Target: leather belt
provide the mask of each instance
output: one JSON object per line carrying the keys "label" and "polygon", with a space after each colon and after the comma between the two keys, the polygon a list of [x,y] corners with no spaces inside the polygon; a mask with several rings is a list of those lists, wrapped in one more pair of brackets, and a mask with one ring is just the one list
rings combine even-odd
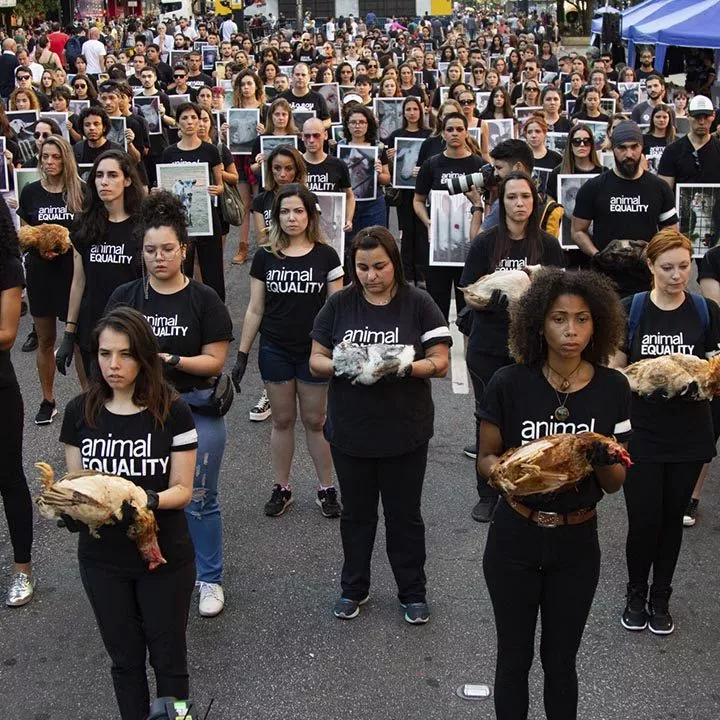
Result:
{"label": "leather belt", "polygon": [[509,506],[519,514],[540,526],[546,528],[552,528],[565,525],[575,525],[583,523],[596,516],[596,508],[577,510],[566,514],[534,510],[511,498],[507,497],[505,499]]}

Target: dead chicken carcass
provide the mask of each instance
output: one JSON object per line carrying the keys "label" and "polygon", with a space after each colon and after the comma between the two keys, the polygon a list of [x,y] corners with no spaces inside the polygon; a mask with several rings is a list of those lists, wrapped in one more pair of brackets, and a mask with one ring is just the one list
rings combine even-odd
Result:
{"label": "dead chicken carcass", "polygon": [[531,274],[540,266],[529,266],[522,270],[499,270],[487,275],[483,276],[473,283],[464,288],[460,288],[466,298],[484,307],[490,300],[493,291],[500,290],[506,295],[510,303],[518,301],[531,285]]}
{"label": "dead chicken carcass", "polygon": [[628,453],[621,445],[612,439],[600,434],[591,432],[584,432],[577,434],[563,434],[549,435],[526,444],[518,448],[506,451],[492,470],[489,480],[490,484],[508,496],[522,496],[540,493],[549,493],[569,489],[592,471],[592,466],[588,458],[597,442],[607,447],[610,458],[626,467],[632,464]]}
{"label": "dead chicken carcass", "polygon": [[635,362],[621,371],[627,376],[631,389],[639,395],[646,396],[658,390],[662,390],[668,398],[687,394],[693,382],[697,385],[697,390],[693,387],[692,399],[705,400],[720,395],[720,355],[707,360],[686,354],[670,354]]}
{"label": "dead chicken carcass", "polygon": [[134,519],[127,532],[128,537],[135,542],[143,558],[152,570],[166,562],[162,555],[157,538],[157,523],[153,512],[147,509],[147,495],[142,488],[130,481],[120,477],[101,474],[91,470],[69,473],[58,482],[54,482],[54,471],[49,464],[40,462],[35,464],[40,472],[43,489],[36,501],[40,514],[49,519],[57,518],[62,514],[66,514],[76,521],[87,525],[92,536],[99,537],[98,528],[104,525],[111,525],[123,519],[123,503],[129,503],[134,512]]}

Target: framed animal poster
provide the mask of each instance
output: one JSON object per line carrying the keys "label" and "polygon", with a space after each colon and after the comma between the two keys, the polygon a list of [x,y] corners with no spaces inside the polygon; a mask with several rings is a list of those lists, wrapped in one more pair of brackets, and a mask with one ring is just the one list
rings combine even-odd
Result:
{"label": "framed animal poster", "polygon": [[345,193],[323,192],[315,192],[321,210],[320,221],[321,228],[329,244],[335,249],[342,263],[344,263],[345,253],[345,234],[344,230],[345,222],[347,197]]}
{"label": "framed animal poster", "polygon": [[176,163],[172,164],[160,164],[156,166],[158,187],[166,190],[177,196],[181,201],[185,209],[188,225],[188,236],[205,236],[212,235],[213,229],[212,221],[211,198],[208,192],[208,184],[209,170],[208,163]]}
{"label": "framed animal poster", "polygon": [[311,89],[317,92],[325,98],[332,123],[338,123],[342,122],[342,118],[339,83],[334,82],[332,83],[320,83],[311,85]]}
{"label": "framed animal poster", "polygon": [[378,140],[386,144],[391,134],[402,127],[403,115],[403,103],[405,98],[374,98],[373,105],[378,124]]}
{"label": "framed animal poster", "polygon": [[514,135],[514,120],[510,118],[508,119],[489,119],[484,121],[488,127],[488,151],[492,151],[497,145],[506,140],[513,139]]}
{"label": "framed animal poster", "polygon": [[250,155],[253,143],[257,135],[257,126],[260,120],[259,109],[243,108],[232,108],[227,111],[228,133],[227,145],[233,155]]}
{"label": "framed animal poster", "polygon": [[106,136],[108,140],[115,143],[121,147],[127,152],[126,123],[126,117],[109,117],[111,126],[110,130]]}
{"label": "framed animal poster", "polygon": [[377,174],[375,168],[375,163],[378,158],[378,146],[352,146],[344,144],[337,145],[338,156],[348,167],[353,194],[358,202],[375,200],[377,196]]}
{"label": "framed animal poster", "polygon": [[445,190],[432,190],[430,194],[430,215],[431,225],[429,234],[430,252],[430,266],[451,266],[462,267],[465,263],[471,242],[470,234],[471,216],[471,203],[464,194],[451,195]]}
{"label": "framed animal poster", "polygon": [[577,244],[572,240],[571,233],[571,221],[574,210],[577,194],[582,185],[590,179],[598,176],[595,174],[584,174],[580,175],[566,174],[562,174],[557,176],[557,195],[558,201],[564,208],[564,214],[561,225],[560,244],[565,249],[578,249]]}
{"label": "framed animal poster", "polygon": [[678,212],[680,232],[686,235],[691,241],[693,245],[693,256],[698,258],[704,256],[708,250],[716,245],[720,236],[720,184],[676,184],[676,207]]}
{"label": "framed animal poster", "polygon": [[7,192],[9,189],[9,183],[8,164],[4,160],[4,154],[7,148],[6,141],[6,137],[0,137],[0,152],[3,156],[2,168],[4,169],[0,173],[0,192]]}
{"label": "framed animal poster", "polygon": [[24,187],[31,183],[41,180],[39,168],[21,168],[14,170],[15,192],[15,197],[18,204]]}
{"label": "framed animal poster", "polygon": [[415,190],[416,178],[413,174],[413,170],[418,164],[418,157],[424,139],[414,138],[395,138],[395,157],[393,163],[393,185],[396,188],[409,189]]}
{"label": "framed animal poster", "polygon": [[[297,149],[298,145],[298,139],[296,135],[276,136],[268,136],[262,135],[260,138],[260,150],[266,160],[273,149],[280,146],[290,146]],[[261,174],[262,186],[266,187],[266,162],[263,162],[261,168]]]}
{"label": "framed animal poster", "polygon": [[158,94],[154,96],[137,96],[133,98],[133,109],[134,113],[145,119],[148,125],[148,130],[150,135],[162,135],[162,126],[160,112],[160,98]]}

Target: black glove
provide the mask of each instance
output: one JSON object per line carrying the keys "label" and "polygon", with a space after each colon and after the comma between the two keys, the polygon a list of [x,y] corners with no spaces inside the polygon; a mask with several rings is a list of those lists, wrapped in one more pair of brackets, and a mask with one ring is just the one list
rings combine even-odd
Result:
{"label": "black glove", "polygon": [[591,465],[595,467],[612,465],[618,462],[609,451],[608,445],[600,441],[595,441],[587,451],[586,456]]}
{"label": "black glove", "polygon": [[154,511],[158,508],[159,502],[159,495],[155,490],[151,489],[147,489],[145,490],[147,497],[147,509]]}
{"label": "black glove", "polygon": [[59,528],[63,528],[67,529],[69,533],[78,533],[80,529],[79,523],[67,514],[61,513],[59,518],[57,521],[57,525]]}
{"label": "black glove", "polygon": [[245,373],[249,354],[238,350],[236,362],[231,372],[233,384],[237,393],[241,393],[241,388],[240,384]]}
{"label": "black glove", "polygon": [[63,337],[59,347],[56,352],[55,359],[56,368],[62,375],[66,375],[67,370],[70,366],[73,357],[75,342],[75,333],[66,330],[63,335]]}
{"label": "black glove", "polygon": [[652,402],[663,402],[668,401],[669,397],[665,389],[661,388],[655,390],[651,393],[647,395],[643,396],[645,400]]}
{"label": "black glove", "polygon": [[508,308],[509,302],[506,294],[500,289],[493,290],[489,300],[484,309],[490,312],[506,312]]}

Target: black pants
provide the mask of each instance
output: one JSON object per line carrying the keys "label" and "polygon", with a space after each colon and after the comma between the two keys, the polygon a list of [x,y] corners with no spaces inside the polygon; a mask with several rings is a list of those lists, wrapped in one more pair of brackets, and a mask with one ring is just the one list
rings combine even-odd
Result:
{"label": "black pants", "polygon": [[[468,347],[466,355],[466,362],[474,390],[476,410],[476,440],[479,444],[480,421],[477,411],[486,387],[493,375],[497,370],[514,362],[511,358],[486,354],[475,351]],[[479,497],[497,497],[499,492],[488,484],[486,478],[480,475],[476,467],[476,477],[477,489]]]}
{"label": "black pants", "polygon": [[427,231],[421,233],[420,228],[421,224],[413,208],[414,191],[404,189],[401,202],[397,209],[399,228],[402,234],[401,241],[401,257],[405,276],[408,281],[413,284],[424,281],[428,262],[429,249]]}
{"label": "black pants", "polygon": [[154,571],[135,572],[81,561],[80,575],[98,623],[103,642],[112,662],[111,672],[121,720],[146,720],[150,703],[146,667],[146,654],[149,650],[150,663],[155,673],[157,697],[171,696],[186,700],[189,696],[189,676],[187,666],[186,629],[191,596],[196,576],[194,561],[178,567],[161,567]]}
{"label": "black pants", "polygon": [[425,602],[426,579],[424,570],[425,558],[425,530],[421,512],[421,495],[426,466],[428,445],[426,443],[407,454],[385,458],[364,458],[347,455],[331,445],[332,454],[341,492],[343,509],[340,526],[344,557],[341,580],[342,596],[350,599],[361,600],[367,595],[370,587],[370,567],[378,520],[378,499],[382,497],[386,534],[386,550],[398,588],[398,597],[402,603]]}
{"label": "black pants", "polygon": [[196,251],[202,276],[203,283],[213,288],[217,293],[222,301],[225,302],[225,287],[222,244],[220,236],[213,236],[193,237],[187,249],[184,271],[187,277],[193,278],[195,255]]}
{"label": "black pants", "polygon": [[32,503],[22,463],[24,406],[18,383],[7,387],[0,388],[0,406],[2,410],[0,417],[0,448],[2,452],[2,462],[0,462],[0,494],[2,498],[14,555],[14,562],[20,564],[31,562],[31,551],[33,539],[33,530]]}
{"label": "black pants", "polygon": [[494,611],[497,636],[497,656],[494,699],[497,720],[526,720],[529,706],[528,676],[533,660],[536,625],[539,610],[542,624],[540,653],[544,674],[544,703],[547,720],[575,720],[577,716],[578,682],[576,668],[576,658],[599,578],[600,552],[595,518],[579,525],[543,528],[525,519],[501,501],[492,519],[484,553],[483,568]]}
{"label": "black pants", "polygon": [[681,548],[683,529],[683,516],[702,467],[703,462],[671,463],[655,463],[638,461],[628,470],[623,489],[625,496],[629,525],[626,546],[626,557],[630,584],[647,585],[651,568],[653,572],[653,589],[665,589],[670,587]]}

